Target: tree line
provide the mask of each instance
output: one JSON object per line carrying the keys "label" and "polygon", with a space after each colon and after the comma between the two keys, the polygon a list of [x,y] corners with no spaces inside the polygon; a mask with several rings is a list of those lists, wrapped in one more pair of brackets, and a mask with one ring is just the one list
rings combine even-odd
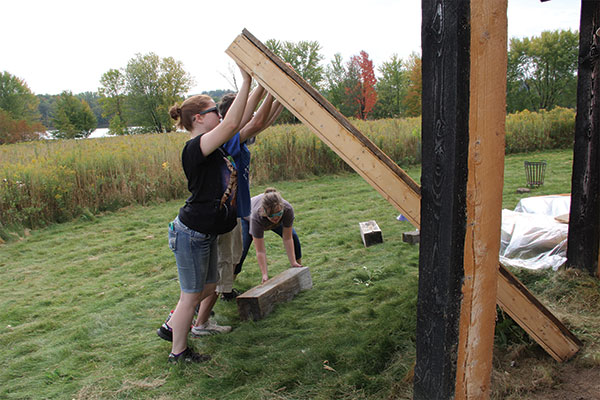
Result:
{"label": "tree line", "polygon": [[[169,132],[175,129],[167,111],[173,103],[183,100],[193,83],[193,77],[184,70],[181,62],[169,57],[163,58],[153,53],[137,54],[123,68],[110,69],[101,76],[99,91],[76,94],[66,91],[58,95],[34,95],[23,80],[6,72],[0,73],[0,144],[39,138],[39,132],[50,131],[55,138],[69,138],[88,137],[96,127],[108,127],[110,133],[118,135],[151,132]],[[376,68],[366,51],[362,51],[346,60],[338,52],[326,65],[318,41],[288,42],[271,39],[264,44],[293,67],[295,71],[320,92],[345,116],[361,119],[400,118],[419,116],[421,112],[421,56],[415,53],[404,59],[394,55]],[[576,77],[578,54],[578,33],[567,30],[555,30],[528,38],[514,38],[509,41],[507,80],[507,112],[549,110],[558,106],[569,108],[576,108]],[[286,111],[279,118],[278,123],[296,123],[295,117]],[[228,90],[206,92],[218,101]],[[235,76],[231,72],[230,83],[236,88]]]}

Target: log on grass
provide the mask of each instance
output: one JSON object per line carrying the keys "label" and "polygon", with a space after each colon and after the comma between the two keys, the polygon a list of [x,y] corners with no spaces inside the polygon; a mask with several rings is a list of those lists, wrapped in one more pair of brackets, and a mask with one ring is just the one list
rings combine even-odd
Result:
{"label": "log on grass", "polygon": [[236,299],[241,320],[258,320],[263,318],[273,310],[276,304],[286,302],[290,300],[301,291],[307,290],[312,288],[312,281],[308,266],[299,268],[290,268],[286,270],[262,284],[255,287],[238,296]]}

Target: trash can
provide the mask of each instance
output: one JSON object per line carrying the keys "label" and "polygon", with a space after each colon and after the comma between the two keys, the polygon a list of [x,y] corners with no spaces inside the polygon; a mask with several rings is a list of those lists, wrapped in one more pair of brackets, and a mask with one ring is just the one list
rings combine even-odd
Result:
{"label": "trash can", "polygon": [[526,175],[527,185],[532,188],[535,188],[543,185],[544,181],[546,165],[546,161],[534,162],[524,161],[524,166]]}

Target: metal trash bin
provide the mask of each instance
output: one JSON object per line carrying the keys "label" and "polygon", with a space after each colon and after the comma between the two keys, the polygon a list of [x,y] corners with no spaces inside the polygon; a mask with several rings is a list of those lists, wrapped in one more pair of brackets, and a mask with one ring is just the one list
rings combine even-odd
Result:
{"label": "metal trash bin", "polygon": [[544,181],[546,166],[546,161],[534,162],[524,161],[524,165],[527,183],[527,187],[535,188],[543,185]]}

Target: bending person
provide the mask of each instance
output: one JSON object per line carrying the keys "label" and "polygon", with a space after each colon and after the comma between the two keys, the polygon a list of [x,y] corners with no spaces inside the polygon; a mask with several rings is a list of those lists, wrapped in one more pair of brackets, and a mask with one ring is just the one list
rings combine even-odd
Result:
{"label": "bending person", "polygon": [[265,242],[264,241],[264,232],[270,230],[278,234],[283,240],[283,245],[291,267],[302,267],[301,260],[302,255],[300,241],[293,227],[294,215],[294,210],[290,203],[283,199],[278,191],[273,188],[267,188],[263,194],[252,197],[251,201],[252,209],[251,215],[249,221],[243,218],[242,223],[249,223],[248,233],[244,239],[244,249],[240,263],[236,269],[240,270],[249,249],[250,245],[254,240],[257,260],[262,276],[262,284],[269,279],[268,272]]}

